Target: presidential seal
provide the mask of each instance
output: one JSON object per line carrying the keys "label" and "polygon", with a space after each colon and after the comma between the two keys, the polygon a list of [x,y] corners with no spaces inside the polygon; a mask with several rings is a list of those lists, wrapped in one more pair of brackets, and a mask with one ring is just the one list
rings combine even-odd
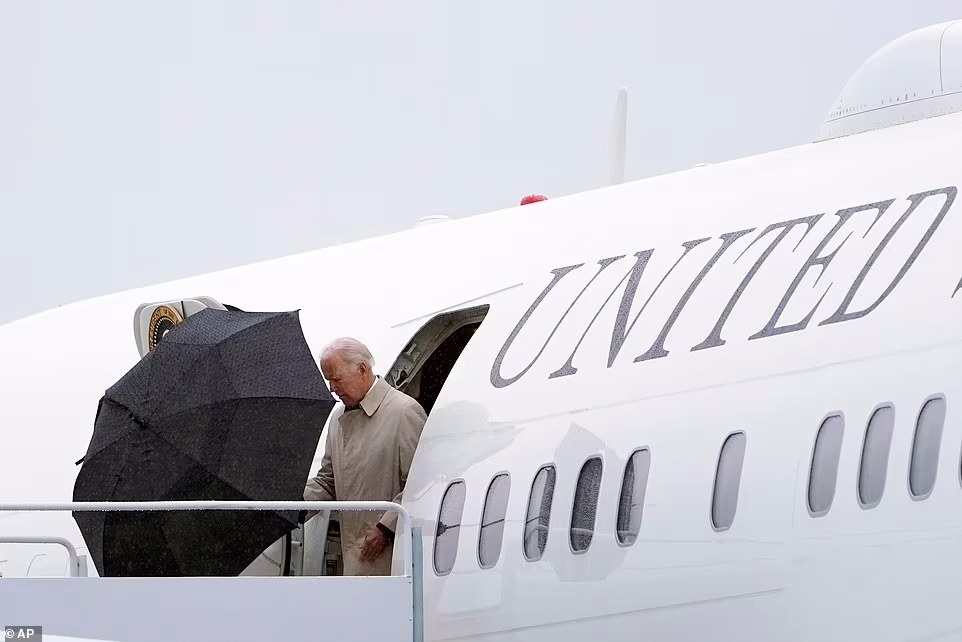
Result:
{"label": "presidential seal", "polygon": [[148,350],[152,351],[156,346],[166,335],[170,330],[183,321],[182,316],[174,309],[168,306],[164,305],[158,307],[152,314],[149,322],[148,335]]}

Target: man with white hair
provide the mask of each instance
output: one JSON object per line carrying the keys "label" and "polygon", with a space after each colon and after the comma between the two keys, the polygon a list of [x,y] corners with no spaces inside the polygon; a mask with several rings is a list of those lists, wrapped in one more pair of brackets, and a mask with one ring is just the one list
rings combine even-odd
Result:
{"label": "man with white hair", "polygon": [[[420,404],[409,396],[395,389],[373,373],[374,360],[368,348],[355,338],[343,337],[332,342],[320,353],[320,368],[332,391],[341,401],[331,412],[321,469],[307,484],[303,498],[308,501],[400,501],[415,450],[427,416]],[[345,575],[390,575],[397,514],[389,511],[383,513],[344,511],[339,513],[342,555]]]}

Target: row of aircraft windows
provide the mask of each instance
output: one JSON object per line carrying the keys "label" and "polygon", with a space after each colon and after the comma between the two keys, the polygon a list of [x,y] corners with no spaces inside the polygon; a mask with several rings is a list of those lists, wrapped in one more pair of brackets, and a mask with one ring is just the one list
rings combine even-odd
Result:
{"label": "row of aircraft windows", "polygon": [[[879,505],[884,489],[889,453],[894,427],[895,410],[891,404],[882,404],[873,412],[866,427],[858,476],[858,495],[861,508],[869,509]],[[817,432],[810,470],[807,507],[814,518],[827,514],[834,499],[844,426],[842,413],[833,413],[824,419]],[[935,396],[925,402],[917,419],[910,464],[909,487],[913,498],[923,499],[931,493],[934,486],[946,409],[944,396]],[[747,442],[745,432],[738,431],[727,436],[719,454],[712,493],[711,516],[712,527],[717,531],[728,530],[734,521]],[[650,465],[650,450],[643,448],[635,451],[627,461],[622,479],[616,526],[616,538],[619,545],[631,546],[639,534]],[[584,463],[579,474],[569,525],[569,541],[572,553],[586,552],[593,538],[603,467],[601,457],[594,456]],[[542,557],[547,541],[556,474],[553,464],[539,468],[530,489],[523,534],[523,554],[528,561],[535,562]],[[483,506],[477,552],[479,566],[484,569],[492,568],[500,557],[511,480],[507,472],[497,474],[489,485]],[[465,481],[459,480],[449,484],[442,499],[433,554],[436,575],[445,575],[452,570],[458,551],[460,527],[466,493]]]}
{"label": "row of aircraft windows", "polygon": [[[644,447],[631,454],[623,472],[616,526],[616,539],[621,546],[629,546],[635,542],[639,533],[650,464],[650,451]],[[578,554],[588,550],[594,534],[597,508],[603,473],[603,464],[600,457],[594,456],[584,463],[579,474],[569,525],[569,541],[572,552]],[[546,464],[537,471],[530,490],[523,533],[523,554],[530,563],[540,560],[546,548],[556,476],[556,466]],[[511,483],[508,473],[498,473],[489,485],[482,511],[477,553],[479,566],[485,569],[493,567],[500,557],[509,492]],[[467,487],[462,479],[449,484],[442,499],[433,554],[435,573],[445,576],[453,567],[458,551],[460,526]],[[733,516],[735,503],[731,501],[731,511]],[[737,496],[737,478],[734,492]]]}
{"label": "row of aircraft windows", "polygon": [[[872,509],[879,505],[884,491],[895,422],[895,407],[890,403],[879,405],[872,413],[865,428],[858,474],[857,492],[859,504],[863,509]],[[925,400],[917,417],[910,458],[909,479],[909,492],[914,499],[921,500],[927,498],[934,488],[946,411],[945,396],[937,395]],[[812,517],[821,517],[829,512],[835,495],[844,426],[844,420],[841,413],[833,413],[823,420],[816,437],[810,470],[808,494],[808,507]]]}

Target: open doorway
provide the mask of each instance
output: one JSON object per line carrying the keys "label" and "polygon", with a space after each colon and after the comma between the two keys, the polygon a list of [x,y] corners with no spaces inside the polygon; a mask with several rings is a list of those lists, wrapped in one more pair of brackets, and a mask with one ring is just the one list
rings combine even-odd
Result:
{"label": "open doorway", "polygon": [[[409,341],[383,377],[388,384],[412,397],[430,414],[452,369],[488,312],[488,304],[439,314],[422,326]],[[295,555],[300,555],[300,559],[296,561],[294,574],[317,575],[342,575],[343,563],[340,547],[339,526],[335,511],[322,511],[305,525],[303,531],[296,536]]]}
{"label": "open doorway", "polygon": [[489,310],[488,304],[470,308],[439,314],[426,323],[412,338],[399,355],[385,376],[386,382],[418,401],[429,415],[453,367]]}

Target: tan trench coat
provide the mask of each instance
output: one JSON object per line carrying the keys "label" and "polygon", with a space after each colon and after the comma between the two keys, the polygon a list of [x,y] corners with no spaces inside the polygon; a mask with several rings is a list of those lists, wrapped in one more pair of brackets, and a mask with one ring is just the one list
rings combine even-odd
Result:
{"label": "tan trench coat", "polygon": [[[331,413],[321,468],[306,486],[304,496],[307,501],[391,501],[399,503],[418,441],[427,416],[424,410],[414,399],[392,387],[379,377],[372,388],[360,403],[360,408],[345,412],[344,404],[338,403]],[[344,571],[344,575],[391,575],[392,544],[373,562],[364,563],[359,560],[360,547],[369,528],[379,523],[396,532],[397,513],[355,512],[343,511],[338,513]]]}

